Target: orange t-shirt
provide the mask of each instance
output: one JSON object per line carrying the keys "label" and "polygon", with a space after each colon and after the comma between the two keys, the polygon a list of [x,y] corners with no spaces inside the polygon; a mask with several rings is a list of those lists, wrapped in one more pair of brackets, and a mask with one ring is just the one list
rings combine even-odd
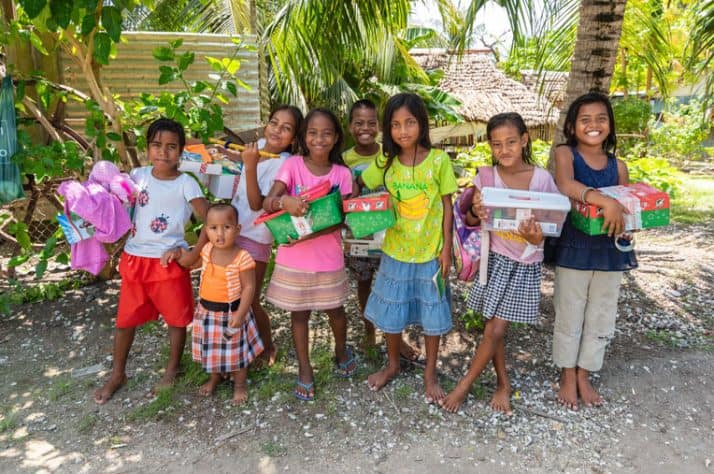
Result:
{"label": "orange t-shirt", "polygon": [[255,262],[248,252],[242,249],[237,253],[233,261],[226,266],[215,265],[210,259],[213,244],[207,243],[201,251],[202,263],[201,279],[199,290],[199,296],[203,299],[214,302],[227,303],[232,302],[240,298],[241,292],[241,288],[239,272],[249,270],[255,268]]}

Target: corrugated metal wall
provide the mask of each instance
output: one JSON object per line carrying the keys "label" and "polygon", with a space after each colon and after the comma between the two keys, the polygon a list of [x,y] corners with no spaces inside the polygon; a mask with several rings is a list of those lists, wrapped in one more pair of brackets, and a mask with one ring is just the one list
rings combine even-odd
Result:
{"label": "corrugated metal wall", "polygon": [[[113,94],[118,94],[125,102],[138,97],[142,93],[160,93],[164,91],[176,92],[181,90],[179,82],[162,85],[158,84],[159,66],[163,64],[152,57],[152,50],[160,46],[167,46],[168,42],[181,38],[183,43],[178,52],[193,51],[196,57],[194,63],[185,74],[185,78],[189,81],[205,79],[213,72],[209,64],[204,60],[204,56],[222,58],[231,56],[236,48],[228,35],[151,32],[123,32],[122,37],[127,41],[117,44],[117,57],[111,60],[109,65],[102,68],[102,80]],[[266,98],[261,99],[261,95],[265,96],[266,87],[263,80],[261,84],[258,52],[242,49],[238,55],[241,65],[236,76],[252,87],[251,91],[247,91],[239,87],[237,99],[228,94],[231,99],[230,103],[224,106],[224,119],[226,126],[235,131],[251,129],[261,125],[261,115],[265,115]],[[60,63],[63,82],[83,91],[88,92],[81,70],[64,51],[60,57]],[[71,101],[68,105],[67,122],[81,131],[84,127],[83,121],[86,116],[83,105]],[[255,38],[243,36],[243,40],[246,44],[255,45]]]}

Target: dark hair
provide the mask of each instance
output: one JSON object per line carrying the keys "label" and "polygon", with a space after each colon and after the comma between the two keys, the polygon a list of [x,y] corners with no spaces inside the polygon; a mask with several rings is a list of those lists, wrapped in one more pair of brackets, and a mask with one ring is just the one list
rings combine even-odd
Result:
{"label": "dark hair", "polygon": [[186,141],[184,129],[182,125],[174,120],[162,117],[151,123],[147,129],[146,136],[147,145],[152,141],[159,132],[166,131],[174,133],[178,136],[180,151],[183,151]]}
{"label": "dark hair", "polygon": [[350,109],[348,118],[348,122],[351,123],[353,118],[354,112],[358,109],[362,108],[372,110],[376,113],[377,109],[375,103],[368,99],[361,99],[355,102],[354,102]]}
{"label": "dark hair", "polygon": [[235,216],[236,224],[238,224],[239,220],[239,216],[238,211],[233,205],[221,202],[216,202],[209,205],[206,212],[206,217],[210,211],[220,211],[228,209],[232,210]]}
{"label": "dark hair", "polygon": [[[268,120],[269,121],[273,118],[276,113],[282,111],[286,111],[291,114],[295,122],[295,137],[297,137],[302,127],[304,118],[302,113],[300,109],[294,106],[285,104],[281,104],[274,108],[269,115]],[[299,152],[297,143],[297,139],[283,151],[295,154]]]}
{"label": "dark hair", "polygon": [[345,166],[347,166],[343,160],[341,151],[344,138],[344,133],[340,124],[339,120],[333,112],[328,109],[322,108],[311,109],[305,118],[300,132],[298,138],[299,145],[303,152],[307,155],[308,151],[305,139],[309,125],[312,118],[318,115],[322,115],[328,118],[332,123],[337,137],[337,141],[330,151],[328,159],[330,163]]}
{"label": "dark hair", "polygon": [[563,128],[563,132],[566,139],[566,144],[572,147],[578,146],[577,139],[575,135],[575,125],[580,108],[585,105],[596,103],[600,103],[604,105],[607,111],[609,121],[610,129],[609,133],[602,145],[603,150],[607,153],[615,153],[617,144],[615,129],[615,121],[613,109],[609,99],[607,96],[598,92],[590,92],[581,96],[574,100],[568,109]]}
{"label": "dark hair", "polygon": [[[383,129],[382,145],[383,153],[386,158],[383,168],[383,174],[386,184],[386,174],[392,164],[394,159],[401,151],[401,147],[394,142],[391,133],[391,123],[394,113],[400,108],[405,107],[417,120],[419,128],[418,144],[427,149],[431,149],[431,143],[429,135],[429,121],[427,109],[423,101],[418,95],[411,93],[401,93],[391,97],[386,103],[384,112],[382,125]],[[379,161],[376,166],[380,166]]]}
{"label": "dark hair", "polygon": [[[533,164],[531,139],[526,125],[520,114],[513,112],[508,112],[495,115],[490,118],[487,124],[486,131],[487,137],[490,142],[491,138],[491,132],[497,128],[504,126],[512,126],[518,131],[519,135],[527,134],[528,138],[526,146],[522,149],[522,159],[525,164]],[[497,164],[496,158],[492,156],[492,160],[493,164]]]}

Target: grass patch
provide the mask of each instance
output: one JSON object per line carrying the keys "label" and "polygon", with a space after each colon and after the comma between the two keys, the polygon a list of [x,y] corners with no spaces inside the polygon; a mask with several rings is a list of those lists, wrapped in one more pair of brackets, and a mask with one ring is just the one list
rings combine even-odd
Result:
{"label": "grass patch", "polygon": [[653,342],[673,349],[679,347],[680,338],[676,337],[676,336],[673,332],[665,330],[657,331],[659,330],[650,330],[645,333],[647,339]]}
{"label": "grass patch", "polygon": [[17,420],[17,416],[15,412],[10,409],[5,409],[0,417],[0,433],[2,433],[16,429],[18,425]]}
{"label": "grass patch", "polygon": [[174,396],[177,387],[170,387],[158,391],[156,398],[147,404],[137,408],[128,415],[128,420],[132,422],[144,422],[150,420],[157,419],[168,412],[172,411],[176,408],[177,402]]}
{"label": "grass patch", "polygon": [[251,372],[250,375],[252,383],[251,392],[251,396],[255,396],[257,400],[266,401],[271,399],[277,392],[283,395],[290,394],[292,390],[294,382],[292,375],[287,373],[285,365],[285,359],[284,354],[279,353],[274,364],[270,367]]}
{"label": "grass patch", "polygon": [[714,177],[704,176],[694,176],[684,175],[682,179],[682,189],[671,202],[671,218],[673,221],[685,224],[692,224],[714,219]]}
{"label": "grass patch", "polygon": [[261,444],[261,451],[266,455],[270,457],[278,457],[286,455],[286,450],[278,443],[274,441],[269,441]]}
{"label": "grass patch", "polygon": [[47,391],[47,395],[50,401],[55,402],[63,398],[71,393],[75,387],[75,383],[68,377],[60,377],[54,380],[54,381]]}
{"label": "grass patch", "polygon": [[407,384],[402,384],[394,390],[394,397],[396,401],[407,401],[413,393],[413,390],[411,386]]}
{"label": "grass patch", "polygon": [[128,381],[126,386],[127,390],[133,390],[137,388],[146,384],[150,377],[148,371],[143,371],[131,376]]}
{"label": "grass patch", "polygon": [[93,414],[89,413],[84,415],[77,423],[77,431],[82,434],[86,434],[90,432],[94,427],[99,420],[99,417]]}
{"label": "grass patch", "polygon": [[150,321],[138,327],[137,332],[142,335],[152,335],[157,333],[162,329],[162,324],[158,321]]}

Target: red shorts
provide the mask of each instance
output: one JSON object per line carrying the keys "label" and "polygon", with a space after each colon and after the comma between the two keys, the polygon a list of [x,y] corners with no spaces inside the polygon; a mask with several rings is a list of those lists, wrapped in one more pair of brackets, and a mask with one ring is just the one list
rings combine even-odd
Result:
{"label": "red shorts", "polygon": [[160,313],[168,326],[185,327],[193,320],[194,302],[192,284],[189,271],[172,262],[165,268],[161,266],[158,258],[141,257],[128,254],[124,252],[121,257],[119,265],[119,270],[122,280],[120,291],[116,328],[129,328],[136,327],[153,320],[157,320]]}

